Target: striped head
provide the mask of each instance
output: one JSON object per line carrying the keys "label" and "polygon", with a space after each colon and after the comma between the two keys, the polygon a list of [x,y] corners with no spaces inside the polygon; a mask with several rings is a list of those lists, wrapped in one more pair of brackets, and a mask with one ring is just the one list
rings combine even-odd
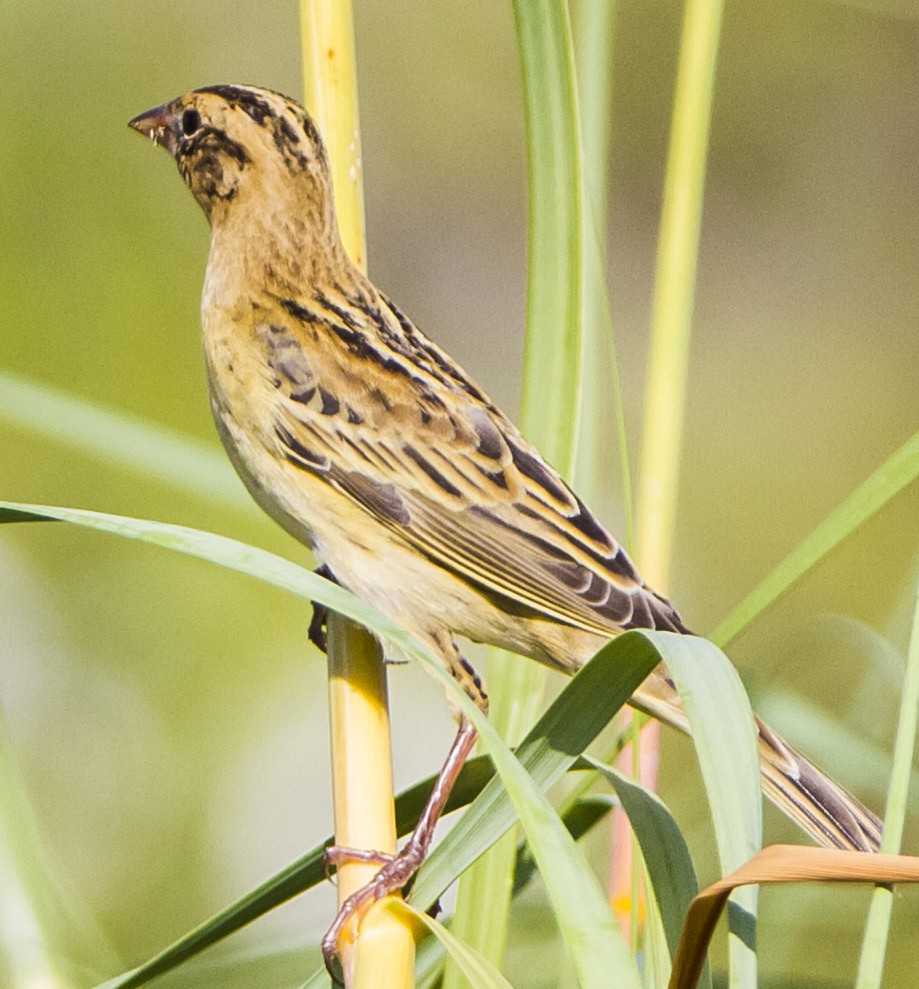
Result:
{"label": "striped head", "polygon": [[333,212],[329,164],[321,138],[309,114],[296,102],[270,90],[249,86],[220,85],[201,88],[137,116],[128,125],[167,149],[176,161],[180,174],[213,225],[245,204],[303,208],[315,218],[330,222]]}

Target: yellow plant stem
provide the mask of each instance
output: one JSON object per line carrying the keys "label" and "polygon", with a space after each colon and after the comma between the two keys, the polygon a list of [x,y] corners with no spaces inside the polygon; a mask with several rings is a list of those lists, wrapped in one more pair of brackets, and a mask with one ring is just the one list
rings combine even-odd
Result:
{"label": "yellow plant stem", "polygon": [[661,219],[652,318],[652,334],[647,386],[638,504],[640,520],[637,556],[644,575],[656,588],[667,590],[675,521],[689,351],[714,75],[722,7],[721,0],[688,0],[685,15]]}
{"label": "yellow plant stem", "polygon": [[[338,846],[393,854],[396,850],[391,742],[385,667],[379,643],[366,631],[338,616],[330,616],[328,635],[329,691],[335,834]],[[300,0],[305,102],[323,134],[331,164],[339,229],[345,247],[358,267],[367,270],[353,18],[350,0]],[[358,952],[352,951],[361,918],[346,926],[341,943],[341,958],[346,987],[350,989],[372,985],[378,989],[409,989],[414,983],[414,938],[410,922],[403,916],[383,911],[370,930],[364,924]],[[344,861],[338,872],[338,904],[373,878],[376,865]]]}
{"label": "yellow plant stem", "polygon": [[362,180],[363,176],[359,124],[357,80],[351,0],[300,0],[305,102],[321,131],[330,157],[337,219],[342,241],[354,263],[363,270],[367,271],[367,259]]}
{"label": "yellow plant stem", "polygon": [[[688,0],[685,11],[659,236],[636,518],[637,526],[636,561],[645,579],[660,592],[668,593],[676,516],[690,339],[715,68],[723,0]],[[644,728],[642,746],[653,751],[659,750],[659,724],[653,723]],[[656,783],[657,756],[651,760],[639,759],[647,768],[642,782]]]}
{"label": "yellow plant stem", "polygon": [[[396,847],[389,723],[385,669],[377,642],[370,632],[335,614],[329,616],[328,642],[330,725],[333,772],[334,827],[337,844],[342,847],[392,853]],[[378,868],[376,864],[345,861],[338,870],[337,879],[339,904],[372,880]],[[347,985],[351,985],[351,946],[357,934],[354,923],[346,927],[342,937],[342,960]],[[381,947],[386,952],[404,953],[405,947],[386,945],[384,937]],[[400,924],[388,914],[386,928],[398,930]],[[372,941],[381,943],[380,932],[375,930]],[[414,943],[409,931],[408,944]],[[414,961],[409,959],[409,973]]]}

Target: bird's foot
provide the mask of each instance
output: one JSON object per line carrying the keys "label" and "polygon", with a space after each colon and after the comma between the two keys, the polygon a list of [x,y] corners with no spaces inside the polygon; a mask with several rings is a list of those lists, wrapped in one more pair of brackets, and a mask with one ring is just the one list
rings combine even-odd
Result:
{"label": "bird's foot", "polygon": [[326,854],[326,868],[333,866],[337,869],[342,864],[355,861],[383,864],[381,869],[370,882],[345,900],[321,943],[322,952],[327,970],[335,982],[342,983],[339,957],[341,936],[346,926],[352,919],[361,915],[376,901],[401,890],[407,885],[424,860],[430,843],[430,836],[416,830],[407,843],[395,856],[377,852],[368,852],[331,845]]}
{"label": "bird's foot", "polygon": [[345,900],[321,944],[325,965],[333,979],[340,982],[339,961],[341,936],[347,924],[360,915],[374,902],[405,887],[423,862],[431,845],[436,825],[446,806],[447,800],[465,761],[475,743],[476,731],[472,723],[463,717],[445,763],[423,809],[415,828],[405,845],[397,854],[391,857],[378,852],[362,852],[331,845],[332,854],[326,858],[334,864],[352,861],[383,861],[382,867],[372,880]]}

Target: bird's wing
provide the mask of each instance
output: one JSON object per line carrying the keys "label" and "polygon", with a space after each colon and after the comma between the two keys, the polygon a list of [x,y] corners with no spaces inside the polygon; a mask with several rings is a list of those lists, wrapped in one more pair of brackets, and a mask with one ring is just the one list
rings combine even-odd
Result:
{"label": "bird's wing", "polygon": [[[425,349],[406,358],[404,338],[399,349],[380,347],[378,337],[359,336],[359,326],[350,327],[339,308],[333,322],[337,336],[351,332],[349,359],[337,360],[319,335],[310,346],[287,346],[275,326],[275,345],[283,358],[273,362],[283,399],[275,430],[280,453],[294,465],[318,475],[433,562],[504,602],[601,635],[632,627],[683,628],[671,605],[644,585],[623,549],[489,399],[441,352],[419,335],[409,342]],[[315,310],[309,310],[311,331],[318,326]]]}

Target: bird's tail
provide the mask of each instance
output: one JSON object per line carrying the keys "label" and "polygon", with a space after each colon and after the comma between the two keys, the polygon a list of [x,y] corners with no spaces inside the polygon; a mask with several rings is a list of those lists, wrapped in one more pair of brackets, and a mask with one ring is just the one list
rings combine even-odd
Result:
{"label": "bird's tail", "polygon": [[[859,801],[820,770],[757,717],[758,740],[763,791],[779,809],[803,828],[815,841],[826,847],[850,850],[875,852],[879,850],[882,828],[881,821]],[[689,725],[675,688],[662,669],[658,667],[633,696],[631,705],[687,734]]]}

